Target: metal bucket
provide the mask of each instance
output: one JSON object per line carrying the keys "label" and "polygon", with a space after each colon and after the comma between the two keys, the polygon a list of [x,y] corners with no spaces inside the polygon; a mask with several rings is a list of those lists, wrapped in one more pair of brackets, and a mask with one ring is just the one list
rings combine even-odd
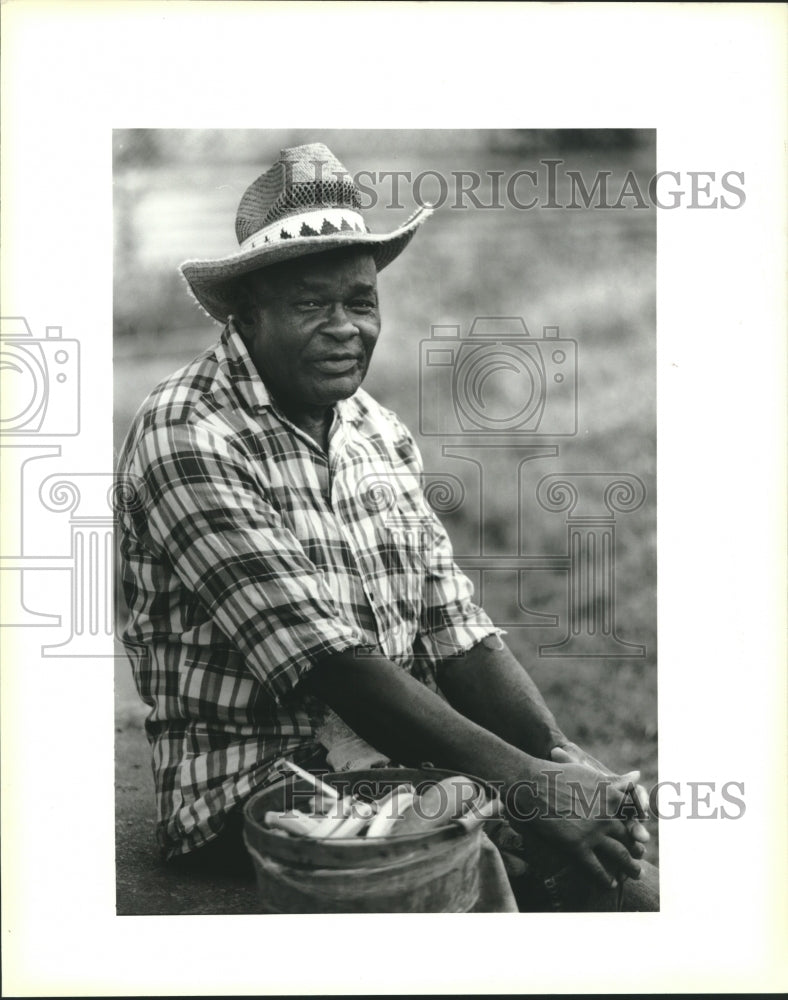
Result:
{"label": "metal bucket", "polygon": [[[420,833],[371,839],[321,840],[277,835],[263,825],[265,812],[302,808],[314,791],[303,779],[298,778],[255,793],[245,806],[244,839],[254,865],[263,913],[469,912],[476,904],[479,892],[479,860],[482,832],[481,824],[469,830],[453,824]],[[357,794],[363,798],[379,798],[398,785],[409,782],[419,791],[457,772],[434,769],[382,768],[325,775],[321,778],[344,794]],[[472,777],[480,792],[494,798],[495,793],[481,780]]]}

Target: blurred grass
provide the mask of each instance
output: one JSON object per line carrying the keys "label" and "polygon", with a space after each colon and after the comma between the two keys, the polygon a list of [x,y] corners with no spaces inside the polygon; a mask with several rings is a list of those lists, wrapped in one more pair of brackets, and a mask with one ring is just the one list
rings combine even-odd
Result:
{"label": "blurred grass", "polygon": [[[507,641],[532,674],[568,735],[618,771],[639,767],[648,787],[657,781],[655,350],[656,223],[654,210],[634,209],[631,200],[624,209],[461,210],[445,205],[424,225],[407,251],[379,276],[383,329],[365,388],[401,415],[419,440],[428,473],[448,472],[465,480],[466,504],[445,519],[459,557],[478,551],[479,523],[478,487],[470,464],[444,457],[441,439],[418,435],[420,345],[434,324],[458,324],[465,336],[475,316],[522,316],[534,337],[548,324],[578,342],[579,429],[572,439],[547,438],[538,443],[559,444],[559,455],[527,463],[522,482],[526,503],[521,525],[504,484],[510,483],[517,453],[493,450],[484,457],[484,476],[503,487],[490,493],[483,517],[485,538],[496,552],[515,552],[521,532],[528,554],[561,553],[567,548],[565,515],[541,511],[534,499],[535,484],[545,475],[562,472],[626,472],[638,476],[647,487],[647,500],[638,511],[617,517],[617,634],[647,648],[643,659],[546,658],[539,655],[539,645],[560,641],[563,628],[533,627],[510,629]],[[115,441],[118,448],[135,410],[155,383],[217,339],[221,330],[192,303],[174,269],[184,256],[214,255],[200,244],[179,255],[145,264],[136,248],[134,226],[122,217],[132,206],[136,220],[146,193],[179,195],[173,213],[189,211],[185,191],[205,200],[206,191],[228,206],[223,250],[232,251],[234,210],[243,188],[276,156],[279,146],[323,138],[349,169],[472,170],[538,170],[539,157],[561,156],[565,169],[581,170],[588,187],[596,170],[611,170],[610,191],[617,192],[631,169],[644,193],[655,162],[651,136],[630,132],[611,142],[556,133],[489,133],[484,144],[447,133],[291,133],[274,138],[248,163],[262,141],[252,134],[246,146],[236,136],[229,164],[200,163],[199,175],[185,178],[182,166],[160,156],[119,156],[116,162],[116,217],[118,221],[115,314]],[[564,627],[567,603],[565,573],[542,570],[526,574],[526,603],[531,609],[560,615]],[[497,621],[515,621],[521,615],[512,583],[502,577],[486,589],[485,608]],[[377,205],[369,222],[374,231],[391,230],[413,210],[409,188],[402,186],[403,211]],[[231,192],[218,190],[229,175]],[[124,686],[121,701],[135,696]],[[649,855],[658,857],[658,840]]]}

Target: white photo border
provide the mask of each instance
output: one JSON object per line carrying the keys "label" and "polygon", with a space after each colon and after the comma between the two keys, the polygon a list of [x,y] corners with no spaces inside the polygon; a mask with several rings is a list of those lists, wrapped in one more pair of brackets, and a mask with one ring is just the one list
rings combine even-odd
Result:
{"label": "white photo border", "polygon": [[[73,449],[112,469],[112,130],[123,127],[504,127],[656,127],[659,170],[744,172],[747,203],[738,211],[660,211],[658,219],[660,774],[666,780],[744,781],[747,812],[739,822],[664,822],[661,827],[662,911],[619,918],[597,915],[306,917],[115,917],[114,911],[112,660],[42,658],[29,629],[3,630],[4,978],[8,995],[204,995],[542,992],[773,991],[785,988],[786,771],[783,662],[785,373],[785,8],[766,4],[516,4],[34,3],[5,5],[3,41],[3,316],[25,316],[36,335],[55,325],[83,344],[84,427]],[[703,451],[693,446],[692,427],[716,425]]]}

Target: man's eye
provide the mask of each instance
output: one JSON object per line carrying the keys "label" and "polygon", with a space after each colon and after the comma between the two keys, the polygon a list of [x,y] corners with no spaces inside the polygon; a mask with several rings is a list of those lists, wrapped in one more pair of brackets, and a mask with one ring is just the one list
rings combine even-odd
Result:
{"label": "man's eye", "polygon": [[298,308],[306,310],[312,310],[320,308],[321,304],[318,300],[312,299],[305,300],[301,300],[296,303]]}
{"label": "man's eye", "polygon": [[350,303],[350,308],[354,311],[367,313],[374,310],[376,307],[376,303],[374,300],[362,299],[357,299]]}

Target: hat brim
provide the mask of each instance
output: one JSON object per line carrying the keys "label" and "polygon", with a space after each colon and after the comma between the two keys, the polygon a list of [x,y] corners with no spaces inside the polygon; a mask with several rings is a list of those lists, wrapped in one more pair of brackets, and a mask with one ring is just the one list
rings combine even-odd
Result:
{"label": "hat brim", "polygon": [[388,265],[406,248],[418,229],[434,210],[430,206],[419,209],[401,228],[385,235],[355,232],[342,232],[328,235],[301,237],[262,246],[214,260],[189,260],[180,265],[180,270],[196,300],[209,315],[223,323],[233,309],[233,281],[239,277],[284,261],[349,247],[369,248],[378,272]]}

